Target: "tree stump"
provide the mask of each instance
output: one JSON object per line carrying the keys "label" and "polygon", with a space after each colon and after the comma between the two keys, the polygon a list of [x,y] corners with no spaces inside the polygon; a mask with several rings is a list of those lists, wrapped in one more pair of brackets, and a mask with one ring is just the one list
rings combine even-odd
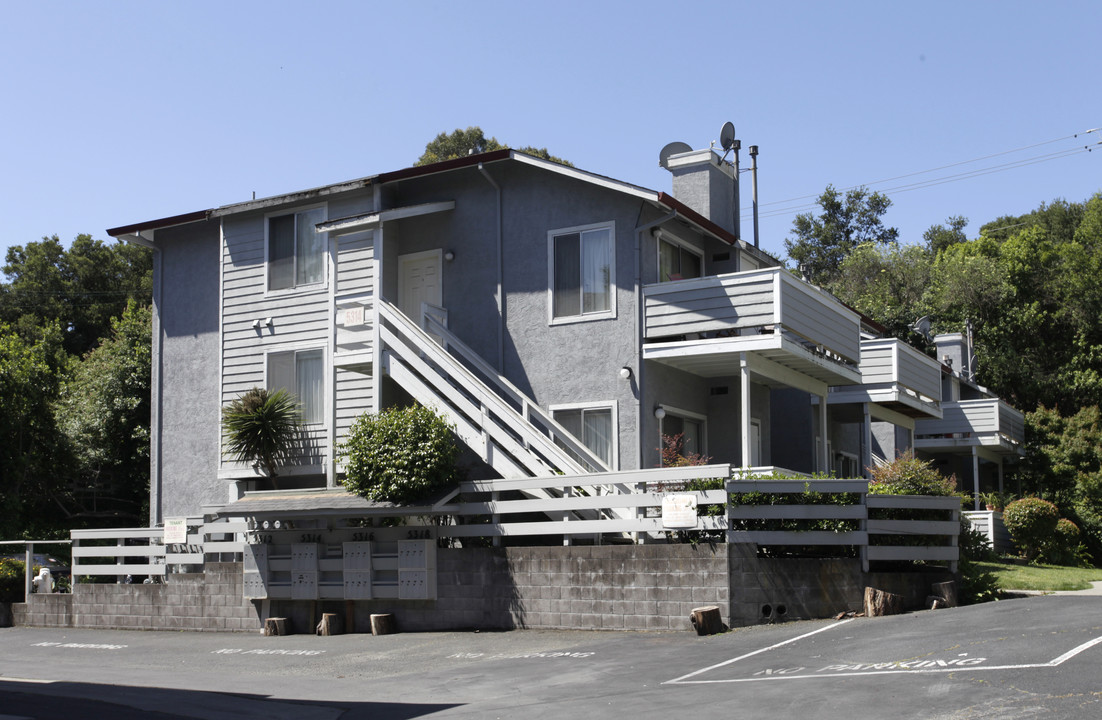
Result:
{"label": "tree stump", "polygon": [[864,593],[864,607],[866,617],[872,617],[898,614],[903,612],[903,596],[876,589],[871,587],[866,587]]}
{"label": "tree stump", "polygon": [[342,634],[343,630],[340,616],[335,613],[322,613],[322,619],[318,624],[316,628],[316,634],[319,636],[329,636]]}
{"label": "tree stump", "polygon": [[290,624],[286,618],[278,617],[272,617],[265,620],[263,632],[263,636],[281,636],[290,634]]}
{"label": "tree stump", "polygon": [[719,607],[715,606],[705,606],[696,608],[691,611],[690,620],[698,635],[702,636],[707,635],[716,634],[723,631],[723,625]]}
{"label": "tree stump", "polygon": [[957,586],[955,581],[946,581],[948,582],[934,583],[932,586],[932,595],[939,599],[939,606],[944,607],[957,607],[958,603]]}
{"label": "tree stump", "polygon": [[371,628],[373,636],[393,634],[397,632],[396,620],[393,614],[370,614],[370,621]]}

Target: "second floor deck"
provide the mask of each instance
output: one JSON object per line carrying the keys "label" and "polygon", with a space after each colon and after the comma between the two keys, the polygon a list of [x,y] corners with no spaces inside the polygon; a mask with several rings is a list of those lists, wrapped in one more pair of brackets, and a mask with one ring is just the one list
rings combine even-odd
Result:
{"label": "second floor deck", "polygon": [[943,418],[939,420],[933,419],[917,420],[915,427],[915,448],[933,451],[946,451],[974,446],[982,446],[995,451],[1013,455],[1024,455],[1024,419],[1023,414],[999,398],[986,398],[942,403]]}
{"label": "second floor deck", "polygon": [[781,267],[647,285],[643,287],[645,357],[703,376],[719,376],[738,372],[731,363],[742,353],[749,353],[827,385],[850,385],[860,382],[858,367],[861,357],[859,316],[832,296],[798,279]]}
{"label": "second floor deck", "polygon": [[830,404],[872,402],[911,418],[941,418],[941,367],[935,360],[894,337],[861,340],[860,385],[832,388],[829,398]]}

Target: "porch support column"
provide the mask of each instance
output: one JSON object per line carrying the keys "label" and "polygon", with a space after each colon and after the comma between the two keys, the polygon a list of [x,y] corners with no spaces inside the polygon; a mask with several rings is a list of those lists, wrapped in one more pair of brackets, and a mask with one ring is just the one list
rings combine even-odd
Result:
{"label": "porch support column", "polygon": [[980,498],[979,463],[978,446],[973,446],[972,449],[974,496],[974,510],[979,511],[980,509]]}
{"label": "porch support column", "polygon": [[998,491],[1001,496],[1004,491],[1004,457],[1000,456],[998,460]]}
{"label": "porch support column", "polygon": [[873,466],[871,447],[872,442],[871,417],[869,403],[863,403],[863,431],[862,442],[861,469],[862,477],[869,478],[869,468]]}
{"label": "porch support column", "polygon": [[747,353],[740,353],[740,365],[741,377],[740,400],[741,466],[747,468],[751,466],[751,459],[752,455],[750,431],[751,419],[751,392],[750,369]]}
{"label": "porch support column", "polygon": [[817,460],[818,467],[818,471],[824,473],[829,473],[830,469],[829,462],[827,420],[827,396],[826,393],[819,395],[819,414],[820,436],[821,439],[819,457]]}

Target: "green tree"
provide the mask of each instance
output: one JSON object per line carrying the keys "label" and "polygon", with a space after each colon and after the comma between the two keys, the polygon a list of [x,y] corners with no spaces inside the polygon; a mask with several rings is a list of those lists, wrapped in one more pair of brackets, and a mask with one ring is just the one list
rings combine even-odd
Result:
{"label": "green tree", "polygon": [[236,461],[256,464],[263,469],[269,478],[275,478],[279,466],[291,458],[298,439],[301,425],[301,412],[295,397],[285,389],[275,391],[254,387],[223,408],[222,426],[225,437],[225,452]]}
{"label": "green tree", "polygon": [[[424,152],[414,165],[420,166],[497,150],[506,149],[511,146],[499,142],[495,137],[486,137],[484,131],[479,126],[472,126],[465,129],[456,129],[450,134],[442,132],[427,144]],[[539,148],[532,146],[517,148],[518,151],[572,167],[571,163],[561,158],[551,155],[546,148]]]}
{"label": "green tree", "polygon": [[917,345],[922,342],[910,326],[919,318],[930,313],[927,294],[932,281],[934,265],[933,257],[922,247],[915,245],[885,245],[863,244],[854,249],[844,260],[832,288],[838,298],[885,326],[889,334]]}
{"label": "green tree", "polygon": [[855,248],[862,244],[885,245],[897,243],[899,233],[896,228],[885,227],[882,218],[892,203],[886,195],[863,188],[850,189],[844,195],[829,185],[816,201],[822,210],[818,215],[811,213],[797,215],[793,223],[793,237],[786,238],[784,242],[789,258],[795,262],[803,275],[815,284],[830,287],[838,277],[842,263]]}
{"label": "green tree", "polygon": [[40,241],[9,247],[2,273],[10,280],[0,287],[0,320],[7,322],[26,335],[45,321],[58,321],[65,331],[64,348],[72,355],[80,356],[89,351],[111,332],[111,318],[120,316],[130,299],[145,303],[150,302],[152,281],[152,263],[150,250],[118,242],[109,245],[82,234],[66,250],[56,235]]}
{"label": "green tree", "polygon": [[71,517],[75,519],[110,518],[131,522],[143,522],[148,515],[151,336],[151,309],[131,302],[119,318],[111,320],[112,334],[98,347],[89,353],[76,365],[71,379],[62,386],[54,412],[56,425],[69,446],[75,460],[75,475],[71,487]]}
{"label": "green tree", "polygon": [[1026,414],[1026,455],[1016,476],[1025,492],[1055,503],[1063,515],[1075,521],[1082,533],[1083,542],[1095,558],[1102,559],[1102,411],[1095,405],[1064,415],[1054,408],[1040,407]]}
{"label": "green tree", "polygon": [[930,227],[923,233],[923,238],[929,251],[935,256],[940,250],[968,240],[964,230],[968,223],[968,219],[961,216],[951,216],[946,221],[945,225],[938,224]]}
{"label": "green tree", "polygon": [[60,509],[57,503],[67,468],[66,458],[59,444],[50,405],[67,370],[68,359],[62,350],[63,335],[56,323],[48,323],[37,330],[37,337],[28,340],[4,323],[0,323],[0,536],[10,538],[51,526]]}

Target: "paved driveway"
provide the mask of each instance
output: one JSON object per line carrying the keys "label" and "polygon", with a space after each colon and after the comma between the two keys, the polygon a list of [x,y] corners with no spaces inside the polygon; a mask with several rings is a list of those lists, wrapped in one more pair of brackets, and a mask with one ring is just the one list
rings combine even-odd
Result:
{"label": "paved driveway", "polygon": [[505,633],[428,633],[424,634],[262,637],[258,635],[14,629],[0,631],[0,717],[133,718],[265,718],[307,720],[375,718],[679,718],[683,717],[899,719],[908,718],[1102,718],[1102,597],[1077,595],[1037,597],[885,618],[803,622],[741,629],[722,635],[518,631]]}

